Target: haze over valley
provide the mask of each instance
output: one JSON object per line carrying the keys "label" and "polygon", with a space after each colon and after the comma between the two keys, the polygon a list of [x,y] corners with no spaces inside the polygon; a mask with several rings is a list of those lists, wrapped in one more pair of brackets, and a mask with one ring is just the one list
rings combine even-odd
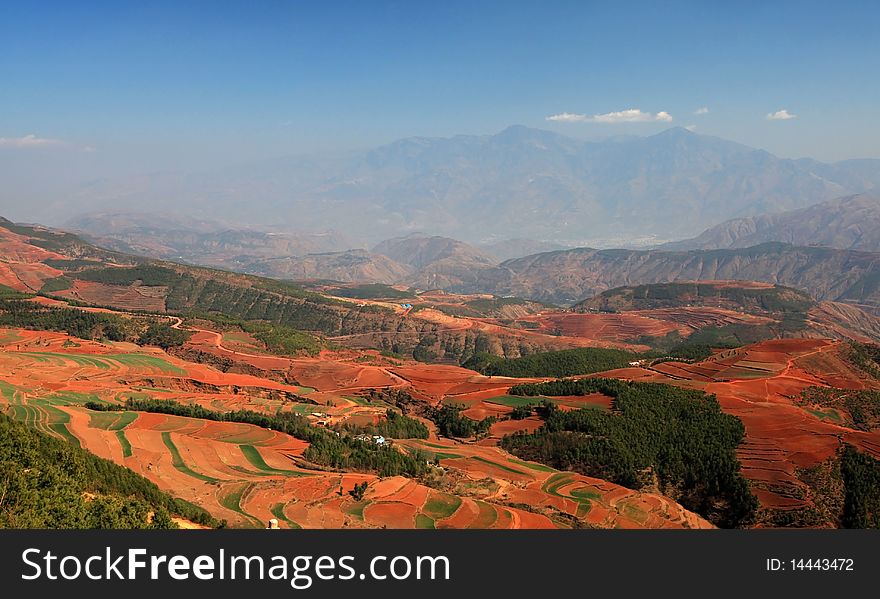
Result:
{"label": "haze over valley", "polygon": [[755,148],[675,127],[647,137],[628,136],[589,143],[546,130],[512,126],[490,136],[458,135],[448,138],[409,138],[339,159],[281,159],[229,169],[186,174],[159,173],[143,177],[97,181],[30,206],[31,220],[56,225],[75,225],[84,214],[136,211],[149,207],[151,216],[174,215],[300,233],[334,231],[355,244],[334,249],[368,247],[383,240],[415,232],[450,237],[481,245],[518,238],[575,247],[638,247],[689,237],[724,220],[800,208],[847,195],[868,192],[880,184],[880,160],[844,161],[829,164],[807,159],[787,160]]}

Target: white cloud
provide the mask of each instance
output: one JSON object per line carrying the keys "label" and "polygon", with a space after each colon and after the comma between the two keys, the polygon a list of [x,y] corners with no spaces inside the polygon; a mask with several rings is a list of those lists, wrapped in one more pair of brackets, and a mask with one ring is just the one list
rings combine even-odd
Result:
{"label": "white cloud", "polygon": [[704,106],[705,107],[701,107],[694,111],[695,116],[696,115],[704,115],[709,113],[710,112],[709,108]]}
{"label": "white cloud", "polygon": [[546,117],[546,121],[565,122],[581,122],[589,120],[591,118],[584,114],[576,114],[564,112],[559,114],[553,115]]}
{"label": "white cloud", "polygon": [[29,134],[21,137],[15,138],[0,137],[0,147],[25,148],[29,148],[51,146],[63,145],[64,142],[55,139],[41,138],[33,134]]}
{"label": "white cloud", "polygon": [[767,114],[766,117],[767,120],[788,120],[792,119],[797,118],[797,115],[791,114],[786,109],[782,109],[775,112]]}
{"label": "white cloud", "polygon": [[611,124],[633,122],[671,122],[673,119],[669,112],[661,111],[655,114],[648,112],[643,112],[639,109],[627,109],[627,110],[612,112],[590,116],[585,114],[566,113],[566,112],[546,117],[546,120],[557,122],[593,122]]}
{"label": "white cloud", "polygon": [[697,128],[697,126],[692,124],[685,127],[685,129],[691,132],[694,132]]}

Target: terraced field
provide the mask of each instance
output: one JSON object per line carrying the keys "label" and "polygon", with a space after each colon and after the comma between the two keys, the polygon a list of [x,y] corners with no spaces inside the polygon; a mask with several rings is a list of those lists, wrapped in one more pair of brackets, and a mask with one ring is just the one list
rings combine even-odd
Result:
{"label": "terraced field", "polygon": [[[425,399],[503,397],[511,380],[482,376],[460,368],[416,365],[396,366],[388,369],[333,359],[332,355],[290,360],[298,384],[290,385],[254,376],[220,372],[206,365],[186,362],[159,351],[70,338],[60,333],[18,331],[6,335],[7,344],[0,344],[0,395],[4,409],[37,428],[80,444],[97,455],[125,464],[174,494],[204,507],[233,526],[261,526],[271,517],[287,527],[451,527],[534,528],[571,526],[571,517],[585,521],[586,511],[575,509],[540,490],[543,479],[555,472],[544,466],[517,460],[494,445],[453,444],[443,439],[397,441],[402,450],[419,446],[442,463],[437,475],[462,477],[454,492],[441,492],[414,480],[399,477],[381,478],[368,474],[327,472],[303,467],[302,454],[308,444],[278,432],[246,424],[210,421],[164,414],[127,411],[92,411],[85,403],[120,404],[129,398],[172,399],[180,403],[194,403],[216,410],[244,409],[272,412],[280,408],[341,423],[371,420],[389,407],[383,402],[369,402],[352,392],[377,385],[404,388]],[[520,485],[532,485],[547,502],[538,512],[521,507]],[[664,523],[671,526],[709,526],[693,514]],[[363,499],[357,500],[349,493],[359,481],[368,483]],[[283,391],[304,399],[295,402],[273,394]],[[501,399],[495,408],[510,411]],[[600,524],[612,527],[614,517]]]}

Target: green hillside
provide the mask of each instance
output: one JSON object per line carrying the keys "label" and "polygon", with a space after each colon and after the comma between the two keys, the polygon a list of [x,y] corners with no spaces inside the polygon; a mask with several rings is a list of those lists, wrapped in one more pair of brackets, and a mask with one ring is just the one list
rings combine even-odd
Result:
{"label": "green hillside", "polygon": [[219,525],[205,510],[164,493],[153,483],[128,469],[96,456],[67,442],[37,431],[0,413],[0,524],[0,528],[43,528],[60,529],[83,528],[177,528],[171,517],[177,516],[202,524],[215,527]]}

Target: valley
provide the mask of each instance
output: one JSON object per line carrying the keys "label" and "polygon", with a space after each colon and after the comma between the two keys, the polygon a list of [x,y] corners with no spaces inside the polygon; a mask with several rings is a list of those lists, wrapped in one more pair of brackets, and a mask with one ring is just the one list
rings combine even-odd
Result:
{"label": "valley", "polygon": [[[569,308],[489,294],[463,294],[399,285],[314,281],[304,285],[148,259],[100,249],[64,232],[12,224],[0,228],[4,274],[0,312],[0,374],[3,414],[31,428],[123,466],[231,527],[261,527],[273,517],[285,528],[710,528],[716,526],[841,526],[846,482],[837,474],[845,447],[880,459],[880,429],[852,403],[816,404],[816,388],[838,398],[880,391],[870,360],[859,363],[850,355],[854,343],[878,342],[878,318],[850,304],[819,302],[800,291],[768,283],[702,280],[615,288]],[[717,506],[708,508],[668,473],[668,465],[634,447],[636,477],[612,476],[576,461],[517,457],[514,441],[547,433],[555,411],[605,423],[622,414],[620,399],[602,392],[521,394],[520,388],[550,384],[558,378],[649,384],[652,393],[670,394],[696,406],[717,397],[718,417],[742,427],[742,438],[730,447],[707,447],[706,460],[727,464],[748,491],[735,519]]]}

